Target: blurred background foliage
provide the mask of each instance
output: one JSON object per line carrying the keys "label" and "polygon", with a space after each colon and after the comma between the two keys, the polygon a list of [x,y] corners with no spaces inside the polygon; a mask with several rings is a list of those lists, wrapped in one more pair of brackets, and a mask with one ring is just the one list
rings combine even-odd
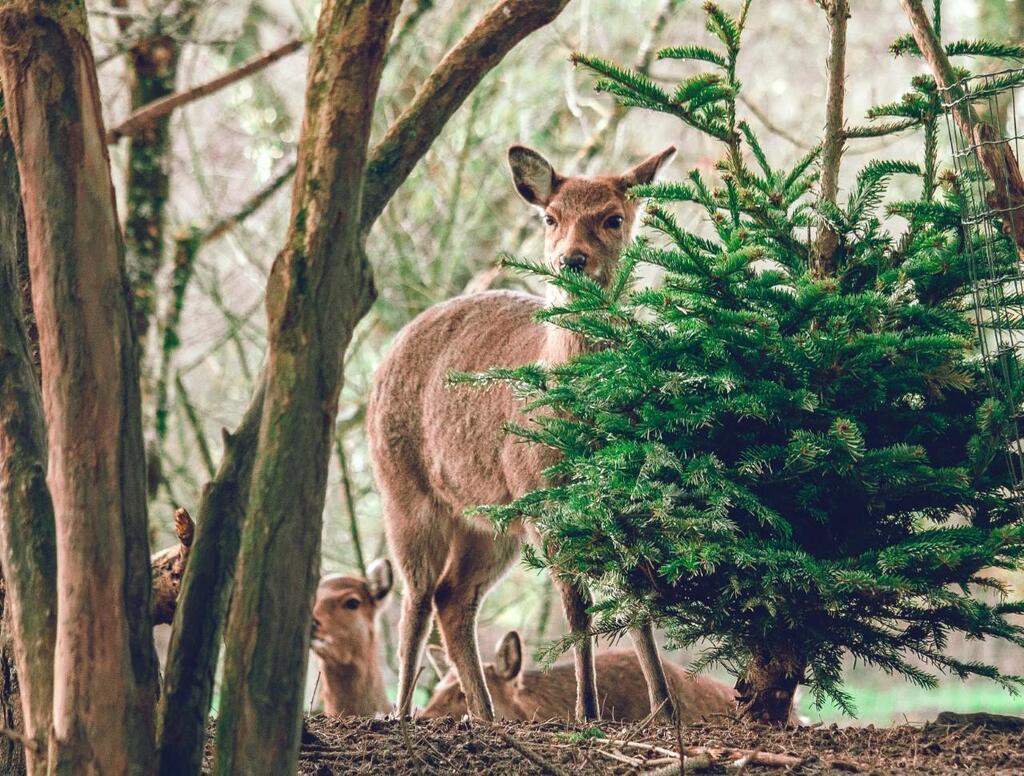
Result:
{"label": "blurred background foliage", "polygon": [[[574,71],[567,59],[574,49],[645,68],[655,80],[676,81],[686,64],[648,61],[651,48],[706,39],[698,0],[574,0],[556,22],[528,38],[475,91],[392,201],[371,234],[368,247],[380,296],[349,347],[324,521],[323,570],[352,572],[386,551],[362,421],[372,371],[401,327],[426,307],[473,287],[522,287],[527,281],[495,269],[501,252],[536,258],[541,253],[541,223],[513,191],[505,166],[505,148],[514,142],[535,146],[566,173],[617,171],[672,142],[680,149],[663,178],[678,178],[694,167],[711,176],[718,149],[669,118],[618,110],[607,96],[594,94],[590,75]],[[234,428],[247,404],[265,351],[263,288],[286,227],[306,68],[304,48],[257,74],[176,111],[171,118],[163,269],[156,279],[157,329],[174,316],[175,290],[182,291],[177,351],[165,354],[164,337],[149,336],[145,355],[147,432],[155,445],[156,385],[163,381],[167,392],[166,436],[159,448],[162,481],[150,506],[155,546],[170,543],[173,507],[193,507],[221,452],[221,428]],[[315,26],[316,0],[251,0],[197,4],[189,0],[148,0],[129,7],[88,2],[108,127],[130,112],[130,85],[125,53],[135,42],[155,35],[170,36],[180,47],[176,89],[196,85],[296,36],[307,37]],[[740,67],[741,105],[776,165],[787,166],[816,142],[824,122],[826,18],[813,0],[763,0],[754,3]],[[475,0],[407,0],[390,47],[375,120],[378,134],[399,114],[430,70],[485,9]],[[898,99],[921,63],[889,54],[889,43],[908,28],[899,4],[888,0],[858,0],[849,26],[847,116],[855,123],[871,105]],[[864,723],[924,719],[942,709],[1024,712],[1024,702],[986,684],[963,684],[951,679],[931,694],[853,665],[848,680]],[[517,628],[533,648],[565,628],[547,579],[518,567],[487,599],[480,622],[484,659],[505,630]],[[1024,38],[1024,0],[946,0],[942,16],[945,38],[978,37],[1019,42]],[[910,158],[920,146],[915,139],[852,140],[843,170],[846,185],[867,157]],[[174,249],[240,212],[246,217],[213,239],[198,241],[193,272],[184,288],[172,271]],[[1009,673],[1024,673],[1024,655],[997,644],[963,643],[957,653],[994,662]],[[111,147],[122,216],[126,211],[127,142]],[[393,672],[397,606],[392,602],[383,622],[387,670]],[[812,720],[842,721],[836,710],[805,711]],[[697,229],[696,212],[683,211],[679,217]]]}

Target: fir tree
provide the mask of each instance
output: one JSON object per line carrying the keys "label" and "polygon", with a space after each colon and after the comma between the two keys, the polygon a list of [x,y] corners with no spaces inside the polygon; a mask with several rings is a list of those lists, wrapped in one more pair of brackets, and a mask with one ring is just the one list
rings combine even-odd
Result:
{"label": "fir tree", "polygon": [[[919,129],[925,140],[921,161],[874,160],[862,169],[843,207],[815,201],[815,149],[788,170],[772,167],[750,126],[738,119],[736,65],[747,8],[736,19],[707,2],[707,26],[718,45],[666,47],[660,57],[702,62],[712,69],[683,81],[671,94],[641,75],[588,55],[573,59],[601,76],[596,86],[629,106],[671,114],[725,146],[715,182],[694,170],[685,181],[641,186],[634,195],[650,199],[646,220],[655,236],[639,239],[624,255],[619,275],[607,290],[572,272],[552,275],[539,265],[513,262],[571,292],[571,303],[542,313],[545,321],[583,333],[600,347],[564,365],[501,370],[458,379],[511,382],[529,405],[534,421],[510,432],[561,451],[561,461],[548,472],[551,485],[506,506],[480,508],[502,525],[524,517],[538,528],[549,551],[533,563],[554,565],[600,593],[596,630],[613,634],[650,618],[664,626],[675,645],[704,647],[696,669],[719,662],[737,673],[743,710],[753,718],[785,722],[796,684],[806,684],[818,704],[828,699],[853,714],[840,672],[846,655],[931,688],[937,679],[922,664],[962,677],[982,675],[1013,689],[1021,680],[982,663],[960,661],[946,653],[949,634],[1002,638],[1024,646],[1024,629],[1006,619],[1024,606],[1005,601],[1003,584],[987,570],[1024,568],[1024,524],[1007,461],[1009,429],[1020,395],[995,395],[989,386],[992,366],[977,355],[977,336],[958,186],[937,168],[940,107],[933,80],[919,77],[903,101],[874,109],[870,126],[850,129],[850,138]],[[808,227],[825,218],[840,238],[834,276],[815,277]],[[905,227],[895,234],[881,220],[887,183],[898,175],[920,179],[920,197],[885,206]],[[681,204],[703,209],[710,229],[700,234],[683,228],[670,208]],[[664,269],[664,281],[655,289],[635,289],[633,273],[642,262]],[[969,41],[949,45],[950,54],[1006,54]],[[1016,352],[1005,352],[998,366],[1015,371],[1021,367]],[[1017,259],[1011,246],[999,244],[1001,260],[1009,268]],[[894,50],[913,55],[911,42],[900,40]]]}

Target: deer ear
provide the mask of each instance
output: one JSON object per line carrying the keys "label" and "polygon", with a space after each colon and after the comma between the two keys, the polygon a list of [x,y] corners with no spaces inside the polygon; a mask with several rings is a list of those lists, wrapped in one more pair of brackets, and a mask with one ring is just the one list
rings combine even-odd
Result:
{"label": "deer ear", "polygon": [[522,668],[522,644],[519,634],[515,631],[509,631],[502,639],[497,648],[495,658],[495,668],[498,675],[505,680],[511,680],[518,676]]}
{"label": "deer ear", "polygon": [[515,145],[508,149],[508,160],[516,190],[530,204],[543,207],[548,204],[561,179],[547,160],[537,152],[525,146]]}
{"label": "deer ear", "polygon": [[622,185],[627,189],[633,186],[652,183],[660,170],[675,154],[677,149],[673,146],[669,146],[662,151],[644,160],[626,172],[619,176]]}
{"label": "deer ear", "polygon": [[393,587],[393,573],[391,563],[387,558],[380,558],[371,563],[367,570],[367,584],[371,598],[377,601],[381,600],[387,596]]}
{"label": "deer ear", "polygon": [[427,659],[434,671],[439,678],[443,678],[449,672],[450,667],[445,650],[441,647],[436,645],[428,645],[426,652]]}

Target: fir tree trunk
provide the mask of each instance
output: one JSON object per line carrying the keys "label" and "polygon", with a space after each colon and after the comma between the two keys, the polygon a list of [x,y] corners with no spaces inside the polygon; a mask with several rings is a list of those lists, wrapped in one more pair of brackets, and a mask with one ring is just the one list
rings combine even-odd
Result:
{"label": "fir tree trunk", "polygon": [[58,773],[91,774],[151,773],[153,761],[157,667],[151,632],[150,565],[147,534],[145,478],[135,342],[129,315],[129,300],[94,65],[83,6],[76,1],[8,0],[0,5],[0,69],[22,185],[34,309],[38,323],[43,376],[42,395],[48,435],[47,478],[56,516],[58,609],[54,666],[52,770]]}
{"label": "fir tree trunk", "polygon": [[[37,370],[33,362],[22,302],[18,267],[27,263],[27,249],[16,157],[5,122],[0,122],[0,561],[5,579],[2,645],[0,651],[0,691],[4,726],[17,729],[36,743],[25,753],[30,774],[46,773],[45,744],[52,722],[53,675],[53,647],[56,636],[56,554],[53,508],[46,482],[46,440]],[[0,759],[0,772],[8,773],[19,764],[20,754],[5,749]]]}
{"label": "fir tree trunk", "polygon": [[[844,118],[845,92],[845,63],[847,22],[850,14],[848,0],[818,0],[827,13],[830,32],[829,52],[827,62],[828,81],[826,105],[826,122],[822,152],[820,187],[822,200],[835,204],[837,200],[841,160],[846,140]],[[839,247],[839,237],[831,225],[823,220],[819,223],[819,231],[815,248],[815,268],[818,278],[832,277],[836,269],[836,254]]]}
{"label": "fir tree trunk", "polygon": [[790,721],[796,688],[803,678],[806,665],[806,658],[795,645],[790,644],[770,650],[761,649],[754,652],[747,666],[746,672],[737,685],[738,700],[741,713],[750,720],[764,724],[785,725]]}
{"label": "fir tree trunk", "polygon": [[371,119],[386,47],[401,0],[371,0],[357,5],[331,0],[322,7],[310,61],[306,104],[290,225],[285,247],[275,260],[267,290],[269,351],[262,419],[226,639],[224,682],[217,738],[217,771],[223,774],[292,773],[296,768],[313,596],[319,573],[319,547],[331,437],[341,383],[342,358],[355,325],[375,298],[370,269],[362,248],[360,216]]}

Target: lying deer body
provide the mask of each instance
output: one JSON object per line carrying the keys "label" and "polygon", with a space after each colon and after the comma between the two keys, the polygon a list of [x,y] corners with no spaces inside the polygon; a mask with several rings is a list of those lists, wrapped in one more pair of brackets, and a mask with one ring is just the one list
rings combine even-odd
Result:
{"label": "lying deer body", "polygon": [[[534,362],[561,363],[587,348],[579,335],[535,322],[534,316],[546,303],[541,297],[506,291],[492,291],[458,297],[428,309],[404,329],[376,374],[366,414],[371,453],[392,554],[406,585],[400,628],[398,712],[409,714],[416,676],[432,611],[436,613],[443,644],[466,693],[470,714],[492,720],[494,708],[485,683],[476,640],[477,611],[483,598],[519,556],[522,541],[537,539],[522,525],[497,536],[488,521],[464,516],[467,506],[508,502],[543,485],[542,471],[554,461],[552,450],[518,442],[501,432],[506,421],[522,419],[519,404],[505,386],[484,391],[445,386],[450,371],[477,372],[494,367],[514,367]],[[672,147],[618,176],[562,177],[538,153],[516,145],[508,153],[514,181],[520,195],[543,213],[546,226],[545,259],[552,268],[582,271],[604,286],[611,282],[621,251],[630,240],[639,204],[626,195],[630,186],[650,182],[674,151]],[[667,688],[650,628],[632,634],[654,706],[668,709]],[[597,702],[592,644],[585,638],[575,649],[578,718],[596,718]],[[571,631],[580,633],[590,629],[587,594],[555,575]]]}
{"label": "lying deer body", "polygon": [[[565,720],[573,716],[576,689],[573,666],[558,663],[547,671],[522,670],[522,643],[514,630],[504,637],[497,648],[494,662],[484,664],[484,672],[497,717],[524,721]],[[598,700],[602,717],[623,721],[644,719],[650,710],[647,688],[635,652],[618,649],[600,653],[596,657]],[[736,710],[735,690],[713,679],[690,674],[675,664],[665,662],[664,667],[671,699],[680,722],[689,724],[717,714],[733,714]],[[431,658],[442,678],[420,716],[427,718],[450,716],[458,718],[467,713],[466,700],[455,673],[445,666],[443,653],[431,647]]]}
{"label": "lying deer body", "polygon": [[383,677],[379,662],[376,629],[377,617],[392,586],[392,569],[388,560],[379,560],[369,566],[366,579],[354,576],[334,575],[322,578],[318,587],[313,612],[313,629],[311,647],[319,659],[325,713],[331,716],[370,715],[389,712],[392,707],[385,693]]}

